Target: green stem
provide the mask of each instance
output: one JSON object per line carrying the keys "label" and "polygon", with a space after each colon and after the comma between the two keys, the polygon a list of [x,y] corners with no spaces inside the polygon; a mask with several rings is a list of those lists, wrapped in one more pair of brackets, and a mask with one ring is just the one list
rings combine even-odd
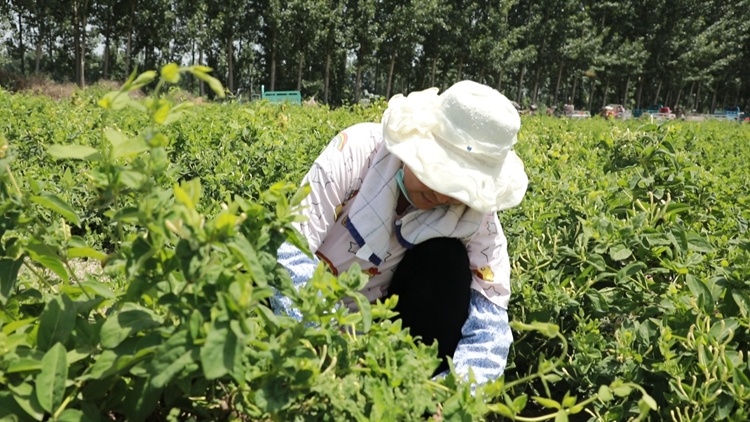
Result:
{"label": "green stem", "polygon": [[25,259],[23,265],[28,269],[44,284],[50,289],[52,290],[53,286],[49,283],[47,281],[45,277],[44,277],[30,265],[28,263]]}
{"label": "green stem", "polygon": [[23,196],[23,195],[14,177],[9,165],[6,165],[5,168],[14,187],[19,197]]}
{"label": "green stem", "polygon": [[74,279],[75,284],[82,288],[80,289],[83,293],[89,300],[93,300],[93,297],[89,295],[89,293],[84,288],[80,286],[81,282],[80,280],[75,273],[75,272],[71,267],[67,258],[64,262],[64,264],[72,278]]}
{"label": "green stem", "polygon": [[437,382],[430,379],[425,381],[426,384],[434,388],[442,390],[446,392],[450,392],[453,391],[449,388]]}
{"label": "green stem", "polygon": [[54,413],[52,416],[52,420],[57,420],[62,412],[64,411],[67,406],[74,398],[78,393],[80,389],[80,385],[76,385],[76,387],[63,401],[59,407]]}
{"label": "green stem", "polygon": [[[514,420],[518,421],[527,422],[535,422],[542,421],[550,419],[555,418],[558,412],[554,412],[556,413],[551,414],[534,417],[530,417],[516,416]],[[591,397],[573,406],[584,406],[589,404],[595,401],[598,397]],[[569,415],[569,411],[565,409],[560,409],[566,411]]]}

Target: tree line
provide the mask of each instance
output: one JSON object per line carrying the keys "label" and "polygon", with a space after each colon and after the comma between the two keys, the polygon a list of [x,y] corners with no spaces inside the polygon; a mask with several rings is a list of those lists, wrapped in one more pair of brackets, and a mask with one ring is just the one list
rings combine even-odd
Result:
{"label": "tree line", "polygon": [[[558,107],[573,103],[577,108],[595,110],[611,102],[638,109],[662,104],[706,113],[734,105],[746,110],[750,102],[750,0],[594,0],[235,0],[0,0],[0,75],[44,75],[56,81],[72,81],[80,86],[100,80],[123,80],[135,69],[152,69],[169,62],[209,65],[233,96],[249,96],[262,90],[298,90],[324,104],[339,105],[359,101],[367,95],[377,94],[384,97],[432,86],[444,88],[458,80],[471,79],[493,86],[523,106],[534,104]],[[183,88],[203,95],[203,87],[196,81],[183,81]]]}

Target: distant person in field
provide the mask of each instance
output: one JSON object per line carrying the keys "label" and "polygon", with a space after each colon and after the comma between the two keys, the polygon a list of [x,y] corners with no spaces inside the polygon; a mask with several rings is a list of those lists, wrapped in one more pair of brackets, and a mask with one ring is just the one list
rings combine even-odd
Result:
{"label": "distant person in field", "polygon": [[[503,373],[513,338],[508,323],[507,309],[510,296],[510,262],[498,212],[519,205],[529,184],[522,161],[513,150],[520,127],[520,117],[512,102],[491,87],[469,81],[460,81],[438,96],[437,87],[391,98],[381,123],[359,123],[338,134],[318,157],[302,182],[311,186],[311,193],[304,202],[307,221],[298,225],[315,257],[311,258],[286,242],[279,250],[279,262],[288,269],[295,285],[301,285],[311,278],[318,263],[323,260],[334,275],[344,272],[357,262],[370,279],[362,293],[371,301],[398,294],[397,311],[405,327],[428,344],[437,341],[439,354],[443,361],[436,374],[447,369],[446,357],[452,357],[458,372],[465,375],[471,367],[479,384],[498,378]],[[271,301],[275,311],[302,318],[289,298],[278,296]],[[356,310],[354,301],[345,301],[345,305]]]}

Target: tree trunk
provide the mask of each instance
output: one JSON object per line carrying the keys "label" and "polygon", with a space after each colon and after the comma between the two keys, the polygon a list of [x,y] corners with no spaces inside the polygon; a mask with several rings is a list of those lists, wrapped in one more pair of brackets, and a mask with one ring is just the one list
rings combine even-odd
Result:
{"label": "tree trunk", "polygon": [[524,80],[526,70],[526,66],[522,65],[519,75],[516,93],[516,102],[520,104],[522,103],[522,88]]}
{"label": "tree trunk", "polygon": [[75,83],[81,88],[83,88],[85,84],[85,77],[84,73],[86,28],[85,30],[86,23],[85,10],[81,10],[86,6],[82,4],[78,1],[74,1],[73,6],[74,19],[73,20],[74,47],[75,67]]}
{"label": "tree trunk", "polygon": [[102,74],[103,79],[108,80],[109,78],[109,72],[110,44],[110,35],[108,30],[105,39],[103,54],[103,76]]}
{"label": "tree trunk", "polygon": [[386,98],[390,98],[392,86],[393,77],[395,70],[396,56],[394,53],[391,57],[388,75],[386,89]]}
{"label": "tree trunk", "polygon": [[233,58],[234,54],[233,49],[233,39],[231,35],[227,37],[226,55],[227,54],[226,60],[227,62],[227,88],[229,92],[234,93],[234,62]]}
{"label": "tree trunk", "polygon": [[695,102],[694,109],[699,112],[703,111],[699,108],[700,102],[701,88],[702,86],[699,82],[697,89],[695,98]]}
{"label": "tree trunk", "polygon": [[354,102],[355,104],[359,102],[361,94],[363,66],[360,58],[358,58],[356,68],[355,84],[354,91]]}
{"label": "tree trunk", "polygon": [[34,73],[40,73],[41,59],[43,51],[43,42],[41,32],[41,27],[40,29],[40,33],[36,43],[35,50],[35,60]]}
{"label": "tree trunk", "polygon": [[539,83],[541,70],[541,66],[537,66],[536,73],[535,71],[534,81],[531,100],[532,104],[537,104],[538,100],[537,99],[539,87]]}
{"label": "tree trunk", "polygon": [[270,64],[270,73],[269,90],[272,91],[275,89],[276,69],[276,51],[274,47],[272,47],[271,57]]}
{"label": "tree trunk", "polygon": [[557,108],[558,99],[559,91],[561,83],[564,66],[563,64],[563,66],[559,66],[558,71],[557,79],[553,96],[552,106],[556,108]]}
{"label": "tree trunk", "polygon": [[715,85],[715,87],[712,94],[711,104],[710,108],[709,113],[713,113],[716,111],[717,91],[718,93],[719,84],[718,80]]}
{"label": "tree trunk", "polygon": [[643,78],[639,77],[638,89],[636,99],[636,107],[634,107],[639,109],[642,108],[641,103],[642,94],[643,82]]}
{"label": "tree trunk", "polygon": [[464,58],[462,55],[459,59],[459,62],[457,66],[457,71],[456,82],[461,81],[462,79],[462,71],[464,62]]}
{"label": "tree trunk", "polygon": [[624,90],[624,91],[619,100],[621,104],[625,107],[629,107],[628,100],[628,95],[630,87],[630,76],[628,75],[626,79]]}
{"label": "tree trunk", "polygon": [[132,72],[132,53],[133,35],[135,8],[135,1],[131,1],[131,8],[129,17],[126,56],[125,70],[128,75]]}
{"label": "tree trunk", "polygon": [[657,86],[657,89],[655,94],[653,98],[653,104],[656,105],[662,105],[657,103],[659,103],[660,93],[662,85],[662,84],[661,80]]}
{"label": "tree trunk", "polygon": [[106,16],[105,31],[105,38],[103,54],[103,67],[102,76],[105,80],[109,79],[109,64],[110,54],[111,32],[112,9],[111,6],[107,10]]}
{"label": "tree trunk", "polygon": [[570,94],[568,97],[568,103],[574,106],[575,107],[576,100],[577,82],[579,78],[575,77],[573,80],[573,84],[571,88]]}
{"label": "tree trunk", "polygon": [[301,92],[303,73],[304,64],[305,60],[305,56],[303,52],[299,52],[299,56],[297,73],[297,77],[296,90]]}
{"label": "tree trunk", "polygon": [[431,71],[430,80],[430,86],[433,87],[435,86],[436,73],[437,63],[437,57],[434,57],[432,61]]}
{"label": "tree trunk", "polygon": [[[201,97],[205,95],[205,83],[201,80],[199,84],[199,94]],[[199,64],[203,65],[204,63],[204,55],[203,48],[200,48],[199,53]]]}
{"label": "tree trunk", "polygon": [[23,29],[22,13],[18,12],[18,23],[19,45],[19,52],[21,68],[21,73],[25,75],[25,45],[23,41],[24,38]]}
{"label": "tree trunk", "polygon": [[324,74],[323,99],[322,99],[325,104],[329,104],[330,77],[330,71],[332,60],[330,50],[326,55],[325,67]]}

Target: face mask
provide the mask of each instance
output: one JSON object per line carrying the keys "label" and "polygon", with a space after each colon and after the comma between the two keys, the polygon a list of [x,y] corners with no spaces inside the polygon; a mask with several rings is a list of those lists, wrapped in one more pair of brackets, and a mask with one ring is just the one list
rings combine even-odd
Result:
{"label": "face mask", "polygon": [[415,206],[411,200],[407,191],[405,187],[403,179],[404,179],[404,173],[403,166],[396,174],[396,180],[399,187],[404,196],[407,200],[412,206]]}

